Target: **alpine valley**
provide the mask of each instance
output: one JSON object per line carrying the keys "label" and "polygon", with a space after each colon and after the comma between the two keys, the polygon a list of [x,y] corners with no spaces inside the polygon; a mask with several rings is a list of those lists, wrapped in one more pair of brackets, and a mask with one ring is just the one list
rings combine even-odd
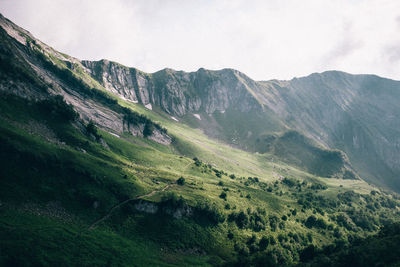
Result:
{"label": "alpine valley", "polygon": [[230,69],[187,72],[164,69],[154,73],[147,73],[108,60],[90,61],[77,59],[57,51],[35,38],[0,14],[0,266],[339,266],[400,266],[400,82],[371,75],[353,75],[338,71],[328,71],[290,80],[255,81],[238,71]]}

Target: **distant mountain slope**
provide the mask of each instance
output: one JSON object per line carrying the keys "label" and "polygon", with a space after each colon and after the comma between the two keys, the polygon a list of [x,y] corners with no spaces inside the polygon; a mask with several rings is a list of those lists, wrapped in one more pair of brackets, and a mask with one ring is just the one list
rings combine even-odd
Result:
{"label": "distant mountain slope", "polygon": [[382,78],[372,75],[352,75],[335,71],[313,74],[307,77],[291,80],[288,85],[280,90],[280,103],[285,106],[285,113],[280,113],[281,117],[291,126],[297,129],[332,148],[343,150],[349,157],[353,165],[363,178],[370,182],[390,187],[395,190],[400,190],[400,82]]}

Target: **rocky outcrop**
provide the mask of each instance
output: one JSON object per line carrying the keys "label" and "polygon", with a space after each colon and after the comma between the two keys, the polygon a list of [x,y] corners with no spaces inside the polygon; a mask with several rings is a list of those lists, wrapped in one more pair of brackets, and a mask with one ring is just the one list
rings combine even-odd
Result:
{"label": "rocky outcrop", "polygon": [[154,214],[158,212],[159,208],[157,204],[157,203],[150,202],[141,200],[134,204],[134,208],[139,211],[142,212],[148,213],[150,214]]}
{"label": "rocky outcrop", "polygon": [[95,62],[87,61],[82,61],[89,74],[98,81],[108,90],[127,100],[145,105],[150,104],[159,106],[166,112],[172,115],[181,117],[189,113],[193,113],[204,112],[210,115],[216,111],[223,112],[230,107],[234,107],[243,113],[252,110],[262,109],[262,105],[258,101],[251,87],[257,87],[256,83],[238,71],[230,69],[226,69],[219,71],[212,71],[200,69],[196,72],[188,73],[166,69],[150,74],[143,73],[133,68],[128,68],[117,63],[104,60]]}
{"label": "rocky outcrop", "polygon": [[193,208],[187,205],[176,206],[172,205],[165,205],[165,203],[157,203],[141,200],[134,204],[134,208],[139,211],[151,214],[155,214],[159,212],[169,215],[176,219],[180,219],[184,217],[191,217],[193,214]]}

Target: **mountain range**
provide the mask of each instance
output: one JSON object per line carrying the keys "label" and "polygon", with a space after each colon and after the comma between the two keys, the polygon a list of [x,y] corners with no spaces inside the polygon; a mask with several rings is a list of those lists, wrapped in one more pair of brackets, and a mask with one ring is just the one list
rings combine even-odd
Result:
{"label": "mountain range", "polygon": [[[154,73],[148,73],[107,60],[92,61],[77,59],[57,51],[0,15],[0,26],[1,158],[2,165],[1,176],[2,238],[8,242],[0,251],[8,252],[1,259],[3,264],[21,264],[17,255],[23,255],[25,267],[33,257],[36,264],[51,265],[61,259],[67,265],[76,265],[70,253],[79,253],[78,258],[86,260],[83,265],[105,265],[107,261],[116,265],[145,264],[177,265],[270,264],[318,264],[328,245],[339,240],[347,242],[373,234],[389,221],[397,221],[399,215],[400,165],[400,82],[372,75],[354,75],[338,71],[328,71],[290,80],[255,81],[239,71],[230,69],[189,72],[164,69]],[[76,251],[46,252],[46,244],[55,240],[63,227],[69,227],[65,235],[65,244],[76,246],[72,232],[82,236],[82,228],[89,228],[84,234],[94,245],[79,241],[85,252],[95,256],[101,249],[103,241],[113,244],[119,256],[111,261],[112,248],[106,248],[107,253],[93,262]],[[29,240],[14,233],[16,229],[40,243],[34,255],[29,253]],[[125,261],[120,258],[127,253],[150,255],[155,248],[160,258],[152,262],[148,257],[130,256]],[[229,245],[220,244],[214,227],[218,227]],[[339,249],[328,252],[342,264],[340,255],[347,253]],[[40,232],[40,224],[57,229],[47,235]],[[162,227],[152,220],[162,211]],[[32,221],[34,226],[15,226],[25,221]],[[185,237],[168,227],[181,227]],[[162,229],[155,235],[147,226]],[[127,246],[121,250],[120,245],[125,242]],[[121,207],[116,216],[111,214]]]}
{"label": "mountain range", "polygon": [[[276,149],[274,145],[283,136],[291,138],[303,138],[310,139],[322,148],[340,150],[345,152],[355,169],[366,181],[398,191],[400,187],[399,177],[400,171],[400,119],[400,82],[371,75],[353,75],[336,71],[330,71],[288,81],[275,80],[258,82],[235,70],[227,69],[216,71],[200,69],[196,72],[190,73],[165,69],[155,73],[149,74],[105,60],[95,62],[81,61],[88,74],[110,92],[130,101],[144,105],[154,105],[167,114],[188,122],[191,126],[200,128],[209,136],[250,151],[264,152]],[[289,137],[286,133],[293,130],[298,133]],[[307,163],[297,162],[308,167],[308,172],[312,169]],[[192,120],[195,113],[200,119]],[[335,174],[328,172],[326,176]],[[322,171],[319,175],[326,175]]]}

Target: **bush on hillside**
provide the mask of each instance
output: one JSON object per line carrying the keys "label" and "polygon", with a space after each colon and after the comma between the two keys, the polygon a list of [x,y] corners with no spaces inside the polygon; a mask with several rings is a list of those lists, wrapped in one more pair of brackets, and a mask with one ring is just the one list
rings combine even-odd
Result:
{"label": "bush on hillside", "polygon": [[276,231],[279,223],[279,219],[278,217],[273,215],[274,216],[270,216],[269,218],[269,222],[271,230],[272,231]]}
{"label": "bush on hillside", "polygon": [[247,228],[257,232],[264,230],[265,230],[266,226],[265,227],[266,223],[264,216],[265,214],[261,213],[258,211],[253,212],[249,210],[248,210],[246,214],[244,211],[236,212],[232,212],[228,217],[228,221],[233,222],[241,229]]}
{"label": "bush on hillside", "polygon": [[225,221],[225,216],[218,208],[215,204],[211,204],[207,202],[202,202],[198,203],[195,209],[196,217],[201,220],[206,220],[212,223],[212,224],[216,224],[221,223]]}
{"label": "bush on hillside", "polygon": [[185,183],[185,179],[183,177],[179,177],[181,178],[177,179],[176,183],[179,185],[183,186]]}
{"label": "bush on hillside", "polygon": [[308,217],[305,223],[305,226],[309,228],[316,227],[314,228],[326,229],[327,227],[327,223],[321,218],[317,218],[313,215],[312,215]]}
{"label": "bush on hillside", "polygon": [[298,181],[295,180],[290,178],[285,178],[282,180],[282,184],[284,184],[288,186],[289,187],[294,187],[297,183],[298,185]]}
{"label": "bush on hillside", "polygon": [[266,236],[264,236],[260,239],[259,244],[259,249],[262,251],[264,251],[267,247],[269,245],[269,241],[270,241],[268,237]]}
{"label": "bush on hillside", "polygon": [[154,126],[152,122],[148,121],[145,124],[145,126],[143,132],[143,136],[146,137],[151,136],[153,133],[155,127]]}
{"label": "bush on hillside", "polygon": [[220,198],[226,200],[227,196],[226,192],[222,191],[220,195],[219,196]]}
{"label": "bush on hillside", "polygon": [[101,136],[98,132],[97,128],[92,120],[90,120],[88,124],[86,126],[86,131],[88,135],[92,135],[97,139],[95,140],[99,140],[101,137]]}
{"label": "bush on hillside", "polygon": [[55,95],[57,96],[48,97],[50,98],[38,102],[38,105],[40,109],[48,114],[54,119],[65,121],[72,121],[78,118],[78,113],[74,110],[72,105],[66,103],[64,100],[63,96],[59,95]]}

